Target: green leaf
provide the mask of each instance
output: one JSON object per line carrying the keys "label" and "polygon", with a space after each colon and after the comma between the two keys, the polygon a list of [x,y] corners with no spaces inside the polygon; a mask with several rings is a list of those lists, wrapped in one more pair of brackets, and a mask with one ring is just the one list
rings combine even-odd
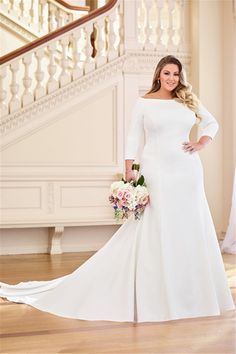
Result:
{"label": "green leaf", "polygon": [[141,175],[138,180],[137,183],[137,185],[143,185],[144,183],[144,177],[145,176]]}

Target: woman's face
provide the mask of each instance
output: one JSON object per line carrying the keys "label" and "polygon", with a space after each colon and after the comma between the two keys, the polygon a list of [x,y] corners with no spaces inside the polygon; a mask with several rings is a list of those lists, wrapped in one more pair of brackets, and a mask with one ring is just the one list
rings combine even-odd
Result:
{"label": "woman's face", "polygon": [[162,69],[160,73],[160,77],[159,77],[162,90],[163,89],[169,91],[169,92],[173,90],[178,86],[179,82],[179,69],[177,65],[175,64],[166,64]]}

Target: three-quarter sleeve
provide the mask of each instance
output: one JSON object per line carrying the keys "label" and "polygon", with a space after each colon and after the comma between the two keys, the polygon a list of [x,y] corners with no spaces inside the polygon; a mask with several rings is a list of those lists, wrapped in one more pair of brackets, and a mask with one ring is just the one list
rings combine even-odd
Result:
{"label": "three-quarter sleeve", "polygon": [[219,128],[219,125],[214,116],[203,106],[201,102],[199,102],[197,114],[201,119],[200,123],[199,124],[201,130],[199,138],[203,136],[208,136],[212,138],[212,140],[215,136]]}
{"label": "three-quarter sleeve", "polygon": [[137,155],[144,132],[142,106],[140,100],[139,101],[138,99],[133,108],[129,127],[126,141],[125,152],[125,159],[131,159],[135,160],[137,157]]}

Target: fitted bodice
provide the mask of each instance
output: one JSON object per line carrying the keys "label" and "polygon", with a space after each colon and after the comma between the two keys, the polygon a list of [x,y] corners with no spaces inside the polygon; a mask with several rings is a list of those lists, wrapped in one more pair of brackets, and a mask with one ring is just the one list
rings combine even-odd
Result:
{"label": "fitted bodice", "polygon": [[174,100],[144,99],[142,99],[143,124],[146,134],[146,141],[153,140],[160,140],[170,139],[172,140],[187,139],[190,131],[192,127],[196,122],[196,117],[193,111],[189,110],[188,108]]}
{"label": "fitted bodice", "polygon": [[[194,124],[198,122],[196,115],[190,108],[174,99],[165,100],[161,99],[147,99],[139,96],[133,109],[131,121],[129,128],[125,153],[125,159],[136,159],[139,146],[142,140],[142,137],[145,133],[145,140],[144,153],[152,155],[175,153],[181,152],[183,156],[182,143],[189,140],[189,134]],[[201,117],[200,126],[202,130],[202,134],[199,136],[205,135],[210,136],[212,139],[218,130],[218,124],[216,120],[206,109],[200,102],[199,104],[197,114]]]}
{"label": "fitted bodice", "polygon": [[143,112],[143,126],[145,133],[145,140],[144,153],[165,154],[175,154],[179,152],[183,153],[182,147],[182,143],[189,140],[189,134],[191,129],[196,122],[196,118],[195,113],[183,105],[173,100],[143,99],[142,98]]}

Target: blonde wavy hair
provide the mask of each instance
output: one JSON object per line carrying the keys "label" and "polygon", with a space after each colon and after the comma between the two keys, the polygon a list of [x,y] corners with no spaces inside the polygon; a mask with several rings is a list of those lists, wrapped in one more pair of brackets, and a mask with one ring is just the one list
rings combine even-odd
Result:
{"label": "blonde wavy hair", "polygon": [[[150,93],[157,92],[161,86],[159,78],[162,70],[167,64],[174,64],[178,66],[179,72],[179,83],[177,87],[172,91],[172,97],[177,101],[185,105],[193,111],[197,115],[199,101],[196,95],[192,91],[192,86],[187,82],[185,73],[182,66],[181,62],[175,57],[170,55],[164,57],[159,61],[155,70],[151,89],[147,92]],[[200,120],[201,118],[198,116]]]}

